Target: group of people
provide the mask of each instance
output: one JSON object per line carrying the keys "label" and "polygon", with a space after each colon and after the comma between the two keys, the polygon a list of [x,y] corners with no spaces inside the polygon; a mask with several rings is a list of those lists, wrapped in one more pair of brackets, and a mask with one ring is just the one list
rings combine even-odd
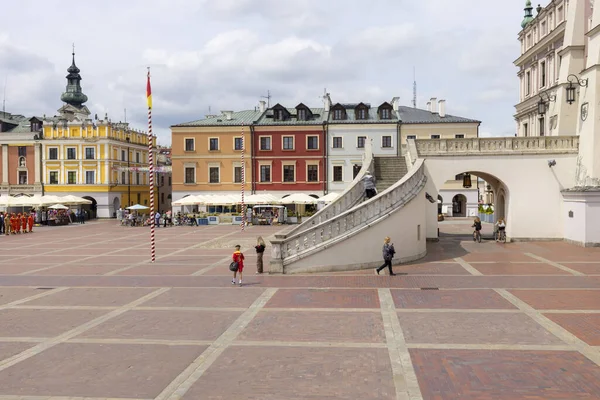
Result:
{"label": "group of people", "polygon": [[35,219],[34,212],[26,213],[11,214],[2,212],[0,212],[0,234],[8,235],[12,234],[31,233],[33,232],[33,227]]}
{"label": "group of people", "polygon": [[[233,273],[233,278],[231,282],[232,286],[236,284],[236,279],[239,273],[239,286],[242,286],[242,281],[245,257],[241,250],[241,246],[236,244],[235,250],[232,256],[232,261],[230,265],[230,269]],[[263,274],[263,257],[266,246],[263,238],[259,236],[255,248],[257,255],[257,269],[256,274]]]}

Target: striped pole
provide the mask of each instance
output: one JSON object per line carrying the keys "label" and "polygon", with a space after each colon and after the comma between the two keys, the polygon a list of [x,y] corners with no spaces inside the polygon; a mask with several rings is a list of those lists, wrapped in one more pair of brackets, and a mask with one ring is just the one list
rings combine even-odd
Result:
{"label": "striped pole", "polygon": [[245,207],[245,199],[244,195],[245,187],[245,144],[244,127],[243,123],[241,127],[242,128],[241,135],[242,146],[241,151],[241,200],[242,218],[242,222],[241,227],[242,231],[245,231],[246,222],[247,218],[246,215],[247,215]]}
{"label": "striped pole", "polygon": [[153,146],[152,119],[152,100],[150,80],[150,69],[148,66],[147,81],[147,92],[148,114],[148,146],[149,154],[148,158],[149,162],[149,172],[150,194],[150,207],[151,229],[150,239],[151,255],[151,262],[155,263],[155,229],[154,206],[154,165]]}

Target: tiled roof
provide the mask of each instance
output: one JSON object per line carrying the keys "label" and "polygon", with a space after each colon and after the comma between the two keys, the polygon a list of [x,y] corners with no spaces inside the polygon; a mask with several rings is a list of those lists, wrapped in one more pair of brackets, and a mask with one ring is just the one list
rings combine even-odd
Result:
{"label": "tiled roof", "polygon": [[11,114],[7,112],[0,112],[0,122],[2,125],[2,133],[33,134],[37,132],[31,132],[31,126],[30,119],[22,115]]}
{"label": "tiled roof", "polygon": [[232,113],[231,119],[227,119],[225,115],[213,116],[199,120],[182,123],[171,126],[173,127],[184,127],[207,126],[234,126],[249,125],[255,123],[263,113],[259,111],[251,110],[245,110]]}
{"label": "tiled roof", "polygon": [[296,108],[286,108],[290,114],[290,118],[286,120],[277,120],[273,118],[273,109],[269,109],[259,120],[256,125],[260,126],[269,125],[275,126],[280,125],[322,125],[326,118],[325,113],[323,108],[309,108],[313,115],[313,119],[309,120],[297,120],[297,112]]}
{"label": "tiled roof", "polygon": [[399,110],[398,113],[403,124],[427,124],[450,123],[480,123],[481,121],[447,114],[443,117],[440,117],[438,113],[434,113],[426,110],[405,106],[399,106]]}
{"label": "tiled roof", "polygon": [[380,124],[395,124],[399,121],[396,115],[392,110],[390,114],[391,118],[389,119],[380,119],[379,116],[377,107],[373,108],[369,108],[368,113],[368,119],[365,120],[361,119],[356,119],[355,113],[354,109],[356,105],[342,104],[346,110],[346,120],[333,120],[333,112],[334,111],[330,112],[329,124],[371,124],[375,123]]}

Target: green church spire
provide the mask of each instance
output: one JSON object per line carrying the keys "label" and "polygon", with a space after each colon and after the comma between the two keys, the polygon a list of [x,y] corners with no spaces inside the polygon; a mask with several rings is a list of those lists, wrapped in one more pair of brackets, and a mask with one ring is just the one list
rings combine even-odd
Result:
{"label": "green church spire", "polygon": [[67,70],[69,74],[66,76],[67,82],[66,91],[61,95],[61,99],[63,102],[78,108],[81,108],[84,103],[88,100],[87,96],[82,92],[81,84],[80,83],[82,79],[80,73],[79,75],[80,70],[75,63],[75,55],[74,46],[73,44],[72,62],[71,66]]}
{"label": "green church spire", "polygon": [[520,26],[524,29],[534,18],[532,14],[533,8],[530,0],[527,0],[525,8],[524,7],[525,14],[524,18]]}

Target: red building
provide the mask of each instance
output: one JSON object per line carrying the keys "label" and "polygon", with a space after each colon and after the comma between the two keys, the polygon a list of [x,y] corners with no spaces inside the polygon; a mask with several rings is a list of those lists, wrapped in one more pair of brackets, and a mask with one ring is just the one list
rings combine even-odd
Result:
{"label": "red building", "polygon": [[327,119],[322,108],[309,108],[302,103],[294,108],[287,108],[277,104],[266,111],[258,121],[251,126],[252,132],[252,156],[253,164],[252,173],[253,191],[257,193],[268,192],[277,196],[283,196],[293,193],[303,192],[307,194],[320,196],[325,193],[327,180],[325,175],[327,171],[326,153],[327,143]]}

